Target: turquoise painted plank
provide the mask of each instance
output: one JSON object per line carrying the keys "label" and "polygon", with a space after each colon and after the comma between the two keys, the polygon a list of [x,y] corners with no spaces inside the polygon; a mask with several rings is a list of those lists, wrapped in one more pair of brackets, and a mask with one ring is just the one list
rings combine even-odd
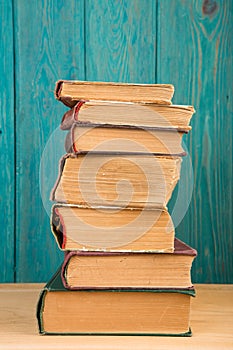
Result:
{"label": "turquoise painted plank", "polygon": [[[15,30],[16,46],[15,50],[16,80],[16,151],[17,163],[16,182],[17,186],[16,201],[16,260],[17,268],[16,272],[17,282],[27,282],[31,281],[38,282],[47,280],[54,272],[63,257],[56,244],[50,230],[49,210],[51,205],[48,200],[49,194],[57,176],[58,168],[58,161],[61,155],[65,153],[63,144],[65,135],[57,130],[63,114],[66,109],[63,105],[54,99],[53,93],[56,79],[84,79],[84,45],[83,30],[84,8],[82,0],[68,2],[47,0],[41,1],[33,1],[29,3],[25,0],[15,0]],[[41,161],[42,159],[42,169],[39,175]]]}
{"label": "turquoise painted plank", "polygon": [[15,188],[14,165],[14,62],[12,11],[12,0],[0,2],[1,23],[0,32],[0,49],[1,53],[0,57],[1,77],[1,86],[0,113],[1,117],[0,126],[0,145],[1,149],[0,156],[0,162],[1,166],[0,173],[0,221],[1,229],[0,252],[0,282],[14,282],[14,253],[15,249],[14,240],[14,194]]}
{"label": "turquoise painted plank", "polygon": [[[189,209],[184,219],[177,229],[177,235],[195,247],[200,252],[193,269],[193,278],[194,282],[217,283],[233,283],[232,238],[232,142],[232,96],[233,10],[231,0],[221,1],[176,1],[164,0],[159,2],[158,83],[170,82],[174,84],[176,89],[173,102],[183,104],[193,104],[197,111],[192,121],[193,129],[185,141],[192,159],[194,179],[193,194]],[[186,191],[189,191],[187,178]]]}
{"label": "turquoise painted plank", "polygon": [[86,24],[85,28],[86,32],[86,79],[92,81],[92,80],[103,81],[116,81],[142,83],[154,83],[156,79],[155,63],[156,59],[156,1],[151,0],[143,1],[139,0],[129,1],[130,0],[117,1],[113,0],[107,1],[96,0],[98,1],[86,0]]}

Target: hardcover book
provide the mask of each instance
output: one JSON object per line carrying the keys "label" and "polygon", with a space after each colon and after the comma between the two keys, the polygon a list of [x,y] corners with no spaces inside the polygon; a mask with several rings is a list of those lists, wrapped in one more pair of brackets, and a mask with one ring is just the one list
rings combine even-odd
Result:
{"label": "hardcover book", "polygon": [[178,180],[180,175],[181,157],[156,157],[152,155],[142,155],[138,154],[130,155],[120,155],[98,154],[90,153],[88,154],[67,154],[60,160],[60,172],[56,183],[51,195],[51,199],[57,202],[82,205],[92,207],[97,206],[149,208],[164,208],[170,198]]}
{"label": "hardcover book", "polygon": [[151,127],[140,127],[128,125],[95,124],[80,122],[75,122],[67,135],[65,148],[67,152],[93,152],[116,153],[132,153],[151,154],[169,156],[183,156],[186,154],[182,146],[182,138],[184,134],[188,132],[186,129],[180,130],[182,129]]}
{"label": "hardcover book", "polygon": [[137,253],[133,251],[129,252],[117,252],[117,253],[73,251],[67,253],[62,268],[62,278],[64,286],[70,289],[88,289],[92,288],[101,289],[108,288],[121,289],[146,288],[150,289],[157,288],[188,288],[192,286],[191,277],[191,269],[192,263],[197,253],[195,250],[176,238],[173,246],[175,247],[174,253],[153,253],[149,252]]}
{"label": "hardcover book", "polygon": [[171,100],[174,93],[174,89],[173,85],[167,84],[135,84],[123,83],[101,82],[76,81],[66,80],[61,80],[56,83],[55,92],[55,97],[69,107],[73,107],[80,100],[97,100],[109,101],[111,100],[115,101],[147,102],[165,104],[171,104]]}
{"label": "hardcover book", "polygon": [[74,122],[79,122],[103,125],[106,124],[129,126],[135,126],[147,128],[149,127],[172,128],[190,131],[191,127],[189,124],[193,114],[195,111],[192,106],[172,105],[162,105],[150,103],[136,103],[124,102],[126,103],[110,101],[85,101],[83,100],[78,102],[73,108],[67,111],[64,115],[60,126],[62,130],[70,129]]}
{"label": "hardcover book", "polygon": [[101,334],[105,335],[109,334],[116,335],[159,335],[190,336],[191,334],[189,323],[191,297],[195,295],[194,288],[166,289],[157,288],[155,289],[113,289],[97,290],[92,288],[88,290],[80,290],[72,291],[65,288],[62,283],[61,278],[61,271],[59,270],[43,289],[40,296],[37,307],[37,315],[39,330],[40,334],[56,334],[60,335],[71,334],[86,334],[93,335]]}
{"label": "hardcover book", "polygon": [[146,251],[151,252],[162,252],[166,253],[174,251],[174,226],[171,218],[166,209],[141,210],[137,208],[91,208],[75,205],[57,204],[53,206],[51,214],[51,228],[60,249],[65,250],[104,251],[129,251],[142,252]]}

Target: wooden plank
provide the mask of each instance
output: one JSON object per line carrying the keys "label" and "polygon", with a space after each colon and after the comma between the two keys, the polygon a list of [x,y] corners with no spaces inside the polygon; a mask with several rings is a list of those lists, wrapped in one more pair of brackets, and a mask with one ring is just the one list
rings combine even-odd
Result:
{"label": "wooden plank", "polygon": [[191,318],[190,322],[193,333],[193,337],[170,337],[136,336],[39,336],[37,326],[35,315],[36,311],[36,305],[40,291],[41,285],[31,284],[17,284],[13,285],[7,284],[0,286],[1,297],[0,300],[0,326],[1,348],[5,350],[9,349],[55,349],[91,349],[122,349],[149,350],[153,349],[170,350],[203,349],[210,350],[221,349],[223,350],[232,349],[233,338],[232,333],[232,321],[233,303],[232,301],[233,285],[196,285],[197,297],[193,299],[192,303]]}
{"label": "wooden plank", "polygon": [[186,141],[192,160],[194,172],[194,184],[192,201],[186,216],[178,228],[177,235],[195,247],[200,252],[193,269],[193,280],[198,282],[225,283],[233,282],[232,239],[232,122],[232,62],[233,42],[232,37],[233,15],[232,0],[222,1],[175,1],[166,0],[159,2],[159,18],[158,83],[174,83],[176,90],[173,102],[183,104],[193,104],[197,111],[192,121],[192,130]]}
{"label": "wooden plank", "polygon": [[0,50],[2,54],[0,56],[1,78],[2,83],[0,105],[1,122],[0,127],[0,143],[1,147],[0,160],[1,167],[0,172],[0,209],[1,213],[0,218],[0,223],[2,230],[1,234],[0,253],[0,282],[10,282],[14,280],[14,252],[15,248],[14,243],[14,193],[15,189],[14,164],[14,54],[13,39],[12,6],[12,0],[0,2],[1,23],[0,32]]}
{"label": "wooden plank", "polygon": [[155,61],[156,49],[156,2],[152,0],[143,1],[139,0],[129,1],[128,0],[118,1],[113,0],[107,1],[99,1],[86,0],[86,39],[85,43],[86,47],[86,79],[92,81],[113,81],[141,83],[154,83],[156,80]]}
{"label": "wooden plank", "polygon": [[[54,99],[53,93],[55,85],[55,81],[61,78],[66,79],[84,79],[84,54],[83,23],[84,13],[83,0],[66,2],[43,1],[31,2],[24,0],[15,0],[16,70],[16,136],[17,166],[16,221],[17,225],[16,238],[17,249],[16,253],[17,275],[17,281],[38,281],[47,280],[55,271],[63,256],[59,251],[50,230],[49,214],[47,215],[49,204],[48,197],[57,175],[59,157],[66,152],[63,146],[65,134],[59,133],[56,129],[66,108],[60,103]],[[41,156],[46,169],[41,172],[41,178],[39,178],[39,171]]]}

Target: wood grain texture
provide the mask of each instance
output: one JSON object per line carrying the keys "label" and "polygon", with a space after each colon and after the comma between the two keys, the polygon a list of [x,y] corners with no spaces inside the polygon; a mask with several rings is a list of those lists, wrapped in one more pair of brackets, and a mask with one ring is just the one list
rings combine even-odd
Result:
{"label": "wood grain texture", "polygon": [[[46,197],[45,208],[48,204],[49,193],[56,179],[58,168],[58,161],[61,155],[65,153],[63,144],[65,139],[58,139],[57,146],[51,136],[56,130],[66,109],[62,104],[55,101],[53,92],[55,87],[55,83],[59,78],[68,79],[84,79],[83,12],[83,0],[70,2],[68,7],[66,2],[47,0],[29,3],[25,0],[15,0],[15,17],[16,57],[15,67],[16,99],[16,144],[17,168],[16,177],[17,181],[16,216],[16,243],[17,247],[16,256],[16,281],[40,281],[48,278],[60,262],[63,255],[59,251],[50,230],[49,218],[42,202],[42,198]],[[39,176],[39,170],[40,162],[42,155],[46,169]],[[50,141],[45,154],[43,152],[48,140]]]}
{"label": "wood grain texture", "polygon": [[177,230],[177,235],[198,250],[199,254],[193,269],[193,281],[209,283],[229,283],[233,281],[232,240],[232,122],[232,92],[233,10],[232,1],[172,1],[167,0],[159,2],[159,37],[158,62],[158,83],[164,83],[169,82],[175,85],[174,103],[193,104],[197,111],[191,123],[193,128],[185,141],[192,159],[194,175],[193,197],[187,214]]}
{"label": "wood grain texture", "polygon": [[189,349],[194,350],[221,350],[232,350],[233,339],[232,330],[232,320],[233,304],[232,299],[233,285],[196,285],[197,295],[192,301],[191,316],[190,324],[192,328],[193,334],[192,338],[186,337],[167,337],[145,336],[53,336],[39,336],[35,315],[36,313],[36,305],[42,285],[30,284],[16,284],[12,285],[8,284],[0,286],[0,306],[1,310],[0,317],[0,328],[1,350],[24,349],[42,349],[66,350],[64,349],[94,350],[101,349],[116,350],[121,349],[150,350],[154,349],[167,350],[185,350]]}
{"label": "wood grain texture", "polygon": [[99,1],[86,0],[85,19],[86,36],[85,45],[86,50],[85,54],[86,58],[86,80],[144,83],[154,83],[156,79],[155,63],[156,59],[156,2],[152,0],[143,1],[137,0],[131,1],[125,0],[117,1],[113,0],[107,1]]}
{"label": "wood grain texture", "polygon": [[[73,0],[69,2],[46,0],[29,3],[25,0],[8,1],[0,4],[2,21],[0,46],[3,53],[0,57],[3,82],[2,86],[0,138],[1,143],[0,220],[3,230],[0,246],[1,282],[14,280],[14,254],[16,267],[16,281],[39,281],[48,279],[62,259],[50,230],[48,213],[50,209],[49,194],[57,175],[59,158],[65,152],[63,146],[65,134],[57,129],[66,108],[54,99],[53,91],[56,79],[69,79],[115,81],[142,83],[174,83],[176,90],[173,103],[193,104],[197,111],[192,120],[192,132],[184,139],[192,161],[194,182],[192,199],[187,214],[177,229],[177,236],[197,249],[199,253],[193,268],[193,280],[197,282],[226,283],[233,282],[232,201],[232,69],[233,37],[233,4],[231,0],[222,1],[208,0],[147,1],[133,0],[109,1]],[[183,204],[188,200],[192,174],[188,163],[189,172],[182,173],[184,187]],[[170,204],[171,212],[176,200],[177,190]],[[14,241],[14,222],[16,237]],[[14,10],[12,15],[12,2]]]}
{"label": "wood grain texture", "polygon": [[13,31],[12,0],[0,2],[1,23],[0,32],[0,49],[1,53],[0,57],[1,77],[2,85],[1,89],[0,110],[1,119],[0,126],[0,145],[1,149],[0,156],[0,162],[1,166],[0,171],[0,223],[2,230],[1,229],[0,252],[0,282],[10,282],[14,280],[14,251],[15,247],[14,242],[14,193],[15,187],[14,164],[14,50]]}

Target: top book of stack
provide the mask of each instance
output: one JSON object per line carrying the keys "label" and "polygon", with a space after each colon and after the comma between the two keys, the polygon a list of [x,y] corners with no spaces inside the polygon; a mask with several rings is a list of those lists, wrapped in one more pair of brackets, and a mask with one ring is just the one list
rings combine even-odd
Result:
{"label": "top book of stack", "polygon": [[81,100],[104,101],[132,102],[137,103],[152,103],[170,105],[174,92],[174,86],[170,84],[136,84],[104,82],[71,81],[65,80],[60,80],[56,83],[55,94],[56,98],[69,107],[73,107],[77,102]]}

